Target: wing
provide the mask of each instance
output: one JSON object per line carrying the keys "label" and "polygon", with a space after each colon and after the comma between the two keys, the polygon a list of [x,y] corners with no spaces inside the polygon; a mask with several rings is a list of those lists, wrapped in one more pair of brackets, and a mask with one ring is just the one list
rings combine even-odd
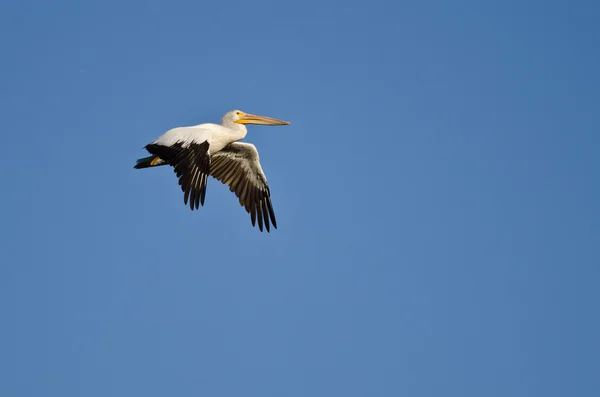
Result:
{"label": "wing", "polygon": [[204,205],[207,181],[210,170],[211,159],[209,154],[211,131],[199,129],[192,127],[175,128],[169,131],[159,138],[145,147],[147,151],[165,161],[173,167],[184,195],[184,204],[189,203],[191,210],[198,209],[200,204]]}
{"label": "wing", "polygon": [[270,191],[264,174],[259,161],[259,156],[255,146],[251,144],[239,142],[233,142],[212,156],[210,175],[230,187],[230,191],[234,192],[241,204],[251,216],[252,225],[255,226],[258,217],[259,230],[263,231],[263,222],[266,227],[267,232],[271,232],[269,220],[276,230],[277,225],[270,197]]}

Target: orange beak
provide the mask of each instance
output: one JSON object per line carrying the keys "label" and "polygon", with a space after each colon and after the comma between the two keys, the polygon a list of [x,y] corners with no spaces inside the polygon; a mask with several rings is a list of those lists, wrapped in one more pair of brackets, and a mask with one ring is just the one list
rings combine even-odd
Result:
{"label": "orange beak", "polygon": [[284,121],[277,119],[269,117],[250,114],[244,114],[241,118],[233,122],[240,124],[246,124],[267,125],[272,126],[285,125],[289,125],[291,122]]}

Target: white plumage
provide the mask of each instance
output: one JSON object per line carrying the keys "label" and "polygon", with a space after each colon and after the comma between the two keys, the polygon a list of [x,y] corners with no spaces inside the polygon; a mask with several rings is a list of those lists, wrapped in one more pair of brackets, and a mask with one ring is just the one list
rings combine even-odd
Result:
{"label": "white plumage", "polygon": [[166,165],[171,165],[176,173],[184,195],[184,203],[189,205],[192,210],[204,204],[207,178],[209,175],[229,186],[231,191],[235,193],[240,203],[250,215],[253,227],[258,220],[259,229],[263,232],[263,225],[269,233],[271,224],[277,229],[276,221],[270,197],[270,190],[259,160],[258,152],[253,144],[237,142],[245,137],[247,133],[246,124],[275,125],[286,125],[291,123],[268,117],[249,114],[235,109],[225,114],[222,119],[222,125],[207,123],[194,126],[173,128],[144,147],[152,156],[139,159],[134,167],[138,169]]}
{"label": "white plumage", "polygon": [[[206,141],[210,142],[214,131],[211,128],[211,124],[200,124],[202,125],[187,127],[179,127],[171,129],[151,143],[166,146],[171,146],[179,142],[183,142],[183,147],[188,147],[192,143],[197,143],[199,144]],[[212,126],[218,126],[213,124],[212,124]]]}

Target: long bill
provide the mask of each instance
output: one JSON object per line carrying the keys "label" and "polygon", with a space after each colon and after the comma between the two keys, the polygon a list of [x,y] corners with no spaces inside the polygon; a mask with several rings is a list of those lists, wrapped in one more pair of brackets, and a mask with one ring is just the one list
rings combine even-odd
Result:
{"label": "long bill", "polygon": [[250,114],[244,114],[241,118],[235,121],[235,123],[242,124],[271,125],[269,126],[288,125],[291,123],[290,122],[284,121],[277,119],[269,117]]}

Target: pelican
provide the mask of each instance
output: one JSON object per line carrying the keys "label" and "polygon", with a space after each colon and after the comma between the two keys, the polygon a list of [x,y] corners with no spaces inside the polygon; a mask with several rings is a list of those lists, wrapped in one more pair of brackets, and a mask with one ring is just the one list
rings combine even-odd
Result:
{"label": "pelican", "polygon": [[229,186],[230,190],[238,197],[240,205],[250,214],[252,225],[256,226],[257,219],[260,231],[263,232],[263,222],[267,232],[270,232],[270,223],[276,229],[277,225],[270,197],[270,190],[264,173],[260,164],[258,151],[253,144],[240,142],[247,134],[247,124],[274,126],[291,124],[288,122],[269,117],[250,114],[237,110],[231,110],[223,116],[221,125],[209,123],[171,129],[144,147],[151,155],[137,160],[134,169],[140,169],[168,165],[173,167],[184,195],[184,205],[189,204],[191,210],[199,209],[199,205],[204,205],[208,175]]}

